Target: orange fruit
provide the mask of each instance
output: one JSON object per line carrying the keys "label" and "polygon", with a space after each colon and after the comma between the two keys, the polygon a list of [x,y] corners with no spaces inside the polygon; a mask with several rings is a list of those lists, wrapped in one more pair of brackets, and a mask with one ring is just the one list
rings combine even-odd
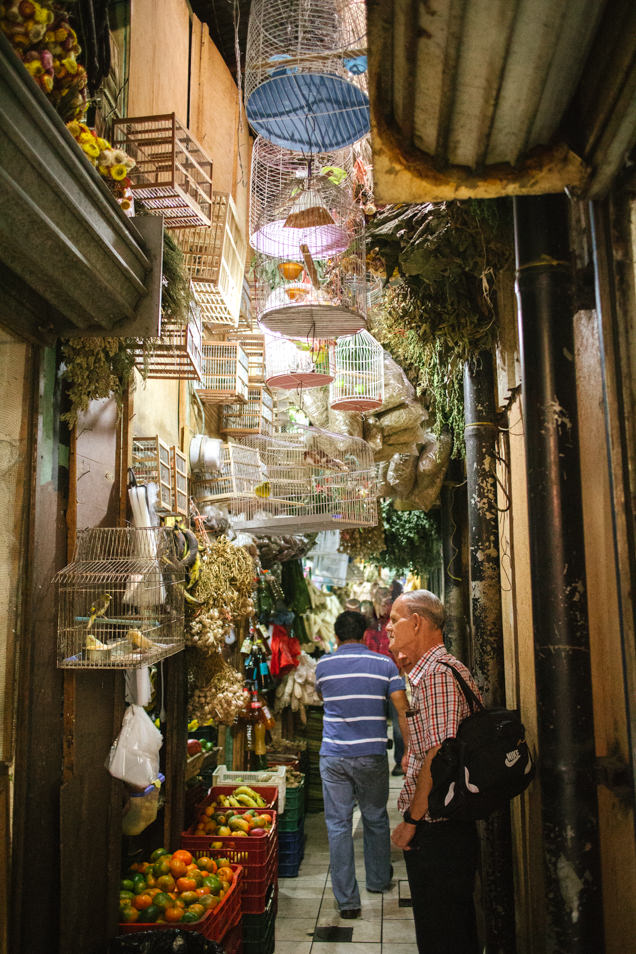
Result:
{"label": "orange fruit", "polygon": [[233,880],[234,875],[232,869],[226,866],[218,868],[216,873],[218,878],[226,883],[231,884]]}
{"label": "orange fruit", "polygon": [[189,912],[196,914],[200,918],[205,912],[205,908],[203,904],[197,903],[193,903],[189,908]]}
{"label": "orange fruit", "polygon": [[133,901],[132,904],[137,910],[141,911],[151,906],[152,902],[152,898],[148,893],[143,893],[136,896]]}
{"label": "orange fruit", "polygon": [[207,856],[202,857],[197,859],[196,863],[199,869],[202,869],[212,873],[214,873],[216,869],[216,862],[211,858]]}
{"label": "orange fruit", "polygon": [[195,890],[189,890],[181,893],[180,898],[185,904],[189,906],[199,901],[199,897]]}
{"label": "orange fruit", "polygon": [[169,864],[171,875],[176,879],[180,878],[185,874],[187,869],[187,865],[185,861],[179,858],[175,858],[174,855]]}
{"label": "orange fruit", "polygon": [[175,879],[171,874],[167,874],[162,876],[157,879],[157,887],[159,887],[162,892],[170,892],[174,890],[175,886]]}
{"label": "orange fruit", "polygon": [[188,892],[193,892],[198,886],[196,881],[192,878],[185,877],[181,877],[177,879],[176,886],[177,890],[181,893]]}
{"label": "orange fruit", "polygon": [[215,807],[214,802],[206,807],[203,814],[211,818],[214,813],[215,809]]}
{"label": "orange fruit", "polygon": [[139,912],[135,907],[130,906],[128,907],[124,907],[120,912],[121,923],[132,923],[136,922],[139,918]]}
{"label": "orange fruit", "polygon": [[179,860],[185,863],[186,867],[193,863],[193,857],[191,853],[186,850],[180,849],[173,853],[172,858],[174,860]]}
{"label": "orange fruit", "polygon": [[199,897],[210,896],[210,888],[206,884],[201,887],[196,889],[195,893]]}
{"label": "orange fruit", "polygon": [[178,906],[173,906],[165,908],[163,916],[166,922],[172,923],[176,923],[181,921],[183,916],[183,909]]}

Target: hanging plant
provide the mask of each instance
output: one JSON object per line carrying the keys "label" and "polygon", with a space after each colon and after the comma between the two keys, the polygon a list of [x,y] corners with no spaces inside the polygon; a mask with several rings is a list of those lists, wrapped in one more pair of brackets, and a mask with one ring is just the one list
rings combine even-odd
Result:
{"label": "hanging plant", "polygon": [[497,334],[494,288],[497,273],[510,263],[511,247],[509,207],[504,201],[471,201],[410,206],[388,206],[378,212],[369,223],[367,233],[370,267],[377,270],[379,262],[383,263],[387,283],[383,299],[374,312],[373,332],[386,349],[400,364],[419,393],[427,392],[432,425],[437,437],[447,426],[453,434],[455,457],[463,453],[463,369],[466,362],[475,360],[479,352],[492,346]]}
{"label": "hanging plant", "polygon": [[435,511],[397,511],[390,500],[381,500],[379,513],[380,521],[376,527],[341,532],[340,549],[352,557],[391,570],[400,575],[410,571],[418,575],[427,575],[441,565],[441,543],[439,513]]}

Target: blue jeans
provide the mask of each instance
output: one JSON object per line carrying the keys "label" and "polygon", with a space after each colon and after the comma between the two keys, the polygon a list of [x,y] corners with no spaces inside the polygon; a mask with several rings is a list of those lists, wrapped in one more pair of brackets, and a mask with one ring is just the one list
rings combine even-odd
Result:
{"label": "blue jeans", "polygon": [[390,882],[390,832],[388,815],[386,807],[389,793],[388,757],[384,754],[352,757],[320,756],[320,769],[330,853],[330,866],[333,892],[340,910],[361,908],[360,895],[356,878],[352,829],[354,798],[360,807],[363,825],[364,858],[367,888],[381,892]]}
{"label": "blue jeans", "polygon": [[392,722],[393,738],[393,753],[394,761],[396,766],[401,766],[401,762],[404,754],[404,744],[401,732],[397,710],[389,698],[389,714]]}

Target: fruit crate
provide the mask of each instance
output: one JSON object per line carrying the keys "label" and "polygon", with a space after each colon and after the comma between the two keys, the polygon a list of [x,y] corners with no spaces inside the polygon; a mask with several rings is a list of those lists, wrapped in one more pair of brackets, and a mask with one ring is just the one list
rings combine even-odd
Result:
{"label": "fruit crate", "polygon": [[283,813],[285,809],[286,787],[286,768],[282,766],[255,771],[243,771],[230,770],[224,765],[219,765],[214,773],[214,785],[220,785],[233,784],[234,786],[244,784],[252,787],[256,785],[276,785],[278,789],[278,813]]}
{"label": "fruit crate", "polygon": [[233,881],[225,895],[217,905],[209,910],[200,920],[192,923],[144,923],[140,922],[119,924],[119,929],[122,934],[136,933],[142,931],[173,929],[198,932],[208,939],[220,943],[232,929],[241,923],[242,911],[242,892],[244,881],[244,874],[242,866],[237,864],[231,864],[234,875]]}
{"label": "fruit crate", "polygon": [[[278,810],[278,786],[262,786],[252,785],[251,788],[265,800],[266,805],[261,807],[265,810],[269,809]],[[214,800],[220,795],[231,795],[237,786],[230,784],[221,785],[213,784],[208,793],[207,805]],[[242,805],[238,807],[245,808],[251,807]],[[220,806],[221,812],[224,806]]]}
{"label": "fruit crate", "polygon": [[[278,833],[277,812],[270,810],[262,809],[272,816],[272,826],[265,836],[252,836],[240,835],[220,836],[216,834],[194,835],[191,829],[183,832],[181,838],[181,848],[189,851],[199,857],[213,850],[213,843],[217,844],[222,857],[231,857],[226,853],[230,851],[241,853],[245,859],[241,863],[249,872],[250,864],[257,864],[262,865],[267,862],[272,844],[277,844]],[[239,815],[249,811],[249,809],[232,809],[233,813]]]}
{"label": "fruit crate", "polygon": [[296,788],[287,788],[286,795],[285,812],[279,816],[279,832],[287,832],[296,830],[299,826],[304,816],[305,802],[304,780]]}
{"label": "fruit crate", "polygon": [[297,877],[299,872],[300,865],[304,856],[304,844],[305,840],[304,831],[304,819],[296,831],[281,832],[279,835],[279,851],[278,874],[280,878],[293,877]]}
{"label": "fruit crate", "polygon": [[[241,902],[243,914],[262,914],[265,910],[268,893],[272,886],[277,886],[278,876],[278,844],[273,840],[266,861],[262,864],[246,863],[242,853],[223,849],[214,849],[210,851],[210,856],[215,859],[223,858],[243,865],[247,868],[243,881]],[[195,856],[201,856],[195,852]],[[239,863],[238,859],[242,859]]]}
{"label": "fruit crate", "polygon": [[243,954],[273,954],[275,947],[275,922],[277,910],[277,885],[272,885],[268,894],[265,910],[260,914],[254,915],[244,914],[242,921],[243,939]]}

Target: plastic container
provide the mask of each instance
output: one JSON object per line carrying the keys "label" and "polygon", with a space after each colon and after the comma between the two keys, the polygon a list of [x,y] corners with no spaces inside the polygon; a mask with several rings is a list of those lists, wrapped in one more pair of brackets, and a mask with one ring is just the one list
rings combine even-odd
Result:
{"label": "plastic container", "polygon": [[277,786],[279,791],[278,804],[278,811],[283,812],[285,808],[286,778],[286,771],[285,766],[279,766],[257,771],[229,771],[225,765],[219,765],[214,772],[214,785],[231,785],[235,787],[241,784],[245,784],[250,786],[259,785]]}
{"label": "plastic container", "polygon": [[[274,785],[250,785],[253,790],[262,796],[266,803],[262,810],[271,809],[278,810],[279,788]],[[207,804],[214,800],[220,795],[231,795],[240,783],[219,785],[215,783],[209,790]],[[240,806],[246,808],[249,806]],[[219,810],[222,810],[222,805]]]}
{"label": "plastic container", "polygon": [[[278,834],[277,811],[262,809],[272,816],[272,826],[265,836],[239,836],[235,835],[225,836],[220,836],[216,834],[206,835],[194,835],[191,830],[182,833],[180,847],[200,856],[213,850],[212,843],[220,843],[219,851],[222,856],[229,857],[229,850],[237,852],[244,856],[245,861],[239,862],[247,866],[251,863],[261,864],[267,861],[272,845],[277,843]],[[232,809],[236,815],[244,814],[249,809]]]}
{"label": "plastic container", "polygon": [[184,931],[196,931],[210,940],[221,942],[230,931],[241,922],[242,910],[241,904],[243,881],[243,866],[231,864],[234,875],[233,881],[225,895],[217,905],[209,910],[199,921],[191,923],[145,923],[139,922],[119,925],[119,929],[122,934],[135,933],[140,931],[163,930],[177,927]]}
{"label": "plastic container", "polygon": [[[278,848],[277,844],[273,844],[266,860],[262,864],[249,862],[246,873],[243,880],[242,907],[243,914],[260,914],[265,911],[268,895],[272,886],[276,887],[278,879]],[[224,854],[222,850],[214,850],[209,853],[214,858],[226,857],[229,861],[241,854],[229,851]]]}
{"label": "plastic container", "polygon": [[223,939],[223,948],[224,954],[243,954],[243,933],[242,924],[240,923],[233,927]]}
{"label": "plastic container", "polygon": [[141,833],[155,820],[158,813],[161,786],[165,780],[165,776],[159,772],[156,783],[149,784],[142,792],[130,793],[129,807],[122,818],[122,833],[127,836],[133,836]]}
{"label": "plastic container", "polygon": [[286,832],[296,831],[302,822],[305,812],[305,800],[304,779],[299,786],[292,788],[287,788],[285,812],[281,815],[279,813],[279,833]]}
{"label": "plastic container", "polygon": [[282,878],[298,876],[300,865],[304,856],[304,844],[305,840],[304,831],[304,825],[302,822],[300,826],[296,831],[285,832],[281,832],[279,836],[279,851],[278,876]]}
{"label": "plastic container", "polygon": [[275,947],[275,923],[277,908],[277,885],[272,885],[269,890],[265,909],[263,913],[255,915],[243,914],[243,954],[273,954]]}

